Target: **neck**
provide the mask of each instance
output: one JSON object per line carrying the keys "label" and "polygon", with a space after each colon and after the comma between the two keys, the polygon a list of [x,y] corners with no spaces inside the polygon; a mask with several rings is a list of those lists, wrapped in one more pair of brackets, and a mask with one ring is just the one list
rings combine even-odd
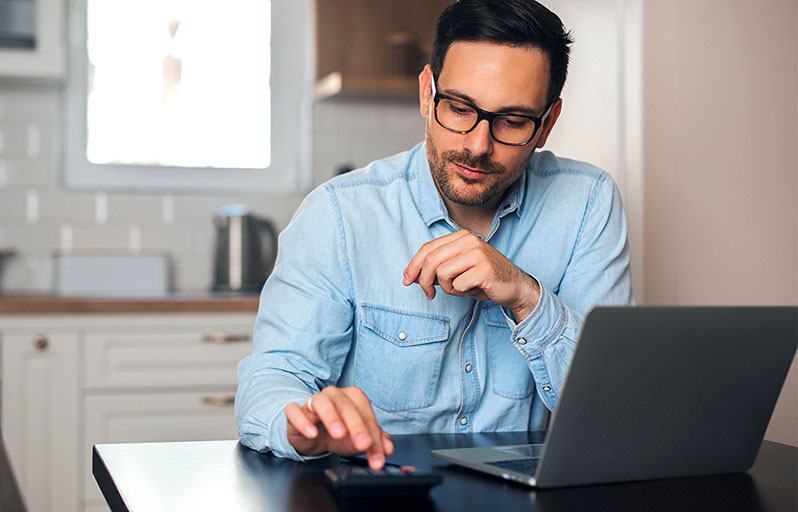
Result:
{"label": "neck", "polygon": [[459,226],[470,231],[475,234],[480,235],[483,239],[487,237],[493,221],[497,209],[501,203],[504,195],[499,195],[478,206],[468,206],[452,202],[444,194],[440,194],[448,211],[450,218]]}

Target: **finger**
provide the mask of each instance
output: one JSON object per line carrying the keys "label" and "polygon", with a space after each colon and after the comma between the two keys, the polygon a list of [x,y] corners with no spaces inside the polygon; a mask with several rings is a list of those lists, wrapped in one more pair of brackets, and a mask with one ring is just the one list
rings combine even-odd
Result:
{"label": "finger", "polygon": [[330,388],[326,388],[323,391],[315,395],[312,402],[314,410],[331,437],[336,440],[341,440],[347,436],[347,429],[336,408],[330,396],[332,392],[326,390]]}
{"label": "finger", "polygon": [[368,451],[379,437],[373,438],[362,416],[362,413],[352,400],[344,394],[336,395],[334,403],[347,428],[352,444],[356,450],[363,452]]}
{"label": "finger", "polygon": [[458,294],[470,296],[483,300],[487,300],[489,298],[484,289],[483,277],[478,270],[472,268],[458,275],[452,282],[452,287]]}
{"label": "finger", "polygon": [[450,242],[439,246],[427,254],[417,278],[416,281],[422,288],[430,301],[435,295],[435,290],[434,285],[436,281],[440,281],[441,276],[439,272],[439,267],[452,259],[457,257],[469,249],[468,245],[464,243],[464,238],[462,237]]}
{"label": "finger", "polygon": [[472,235],[466,230],[461,230],[454,233],[440,237],[424,244],[413,257],[405,269],[403,274],[404,276],[403,283],[406,287],[415,282],[420,271],[423,266],[423,263],[428,253],[442,245],[444,245],[465,236]]}
{"label": "finger", "polygon": [[319,433],[317,428],[311,418],[308,417],[296,403],[290,402],[285,409],[285,413],[288,424],[294,428],[305,437],[309,439],[315,439]]}
{"label": "finger", "polygon": [[471,250],[467,252],[458,254],[439,265],[437,271],[437,277],[438,283],[443,291],[448,294],[453,295],[460,296],[464,295],[463,291],[454,286],[454,280],[464,273],[470,271],[476,267],[480,260],[480,252]]}
{"label": "finger", "polygon": [[383,432],[378,423],[370,402],[365,394],[358,387],[346,388],[347,395],[351,396],[352,400],[357,406],[370,434],[372,442],[371,446],[367,449],[367,457],[371,468],[376,470],[380,469],[384,466],[385,460],[385,451],[382,440],[383,438]]}
{"label": "finger", "polygon": [[383,430],[383,435],[382,439],[384,451],[387,457],[394,453],[394,445],[393,440],[391,435],[384,431]]}

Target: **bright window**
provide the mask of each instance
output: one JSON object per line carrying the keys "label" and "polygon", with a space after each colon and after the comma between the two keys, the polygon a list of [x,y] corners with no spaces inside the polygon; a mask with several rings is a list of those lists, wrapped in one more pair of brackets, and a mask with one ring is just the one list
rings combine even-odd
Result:
{"label": "bright window", "polygon": [[270,2],[266,0],[225,0],[222,10],[218,1],[112,0],[89,0],[87,44],[89,62],[92,70],[88,98],[88,161],[101,164],[118,163],[191,167],[243,168],[268,168],[270,156]]}
{"label": "bright window", "polygon": [[70,19],[71,61],[68,83],[65,183],[68,187],[102,189],[131,189],[156,192],[261,191],[281,192],[305,189],[309,182],[310,114],[312,88],[311,49],[307,36],[312,26],[312,0],[75,0]]}

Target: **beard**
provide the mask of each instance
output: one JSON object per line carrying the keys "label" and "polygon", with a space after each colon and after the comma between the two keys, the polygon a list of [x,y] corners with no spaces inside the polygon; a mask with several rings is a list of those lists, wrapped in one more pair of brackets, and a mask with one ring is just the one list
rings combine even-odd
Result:
{"label": "beard", "polygon": [[[520,165],[512,169],[494,161],[486,154],[476,157],[466,152],[449,150],[439,153],[428,132],[425,137],[427,155],[431,173],[441,193],[450,201],[457,204],[474,207],[482,205],[506,191],[520,176],[525,169],[534,152]],[[453,164],[457,164],[488,173],[483,179],[472,179],[458,174],[453,168]]]}

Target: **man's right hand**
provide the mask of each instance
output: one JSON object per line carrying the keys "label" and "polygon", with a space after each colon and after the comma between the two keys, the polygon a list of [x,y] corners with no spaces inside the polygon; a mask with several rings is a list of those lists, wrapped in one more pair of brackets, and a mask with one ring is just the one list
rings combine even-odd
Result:
{"label": "man's right hand", "polygon": [[353,455],[366,452],[370,467],[379,471],[384,465],[386,455],[392,455],[394,448],[391,436],[380,428],[368,398],[359,387],[338,388],[330,386],[315,394],[301,407],[295,403],[289,403],[285,408],[288,442],[302,455],[316,455],[327,452],[343,455]]}

